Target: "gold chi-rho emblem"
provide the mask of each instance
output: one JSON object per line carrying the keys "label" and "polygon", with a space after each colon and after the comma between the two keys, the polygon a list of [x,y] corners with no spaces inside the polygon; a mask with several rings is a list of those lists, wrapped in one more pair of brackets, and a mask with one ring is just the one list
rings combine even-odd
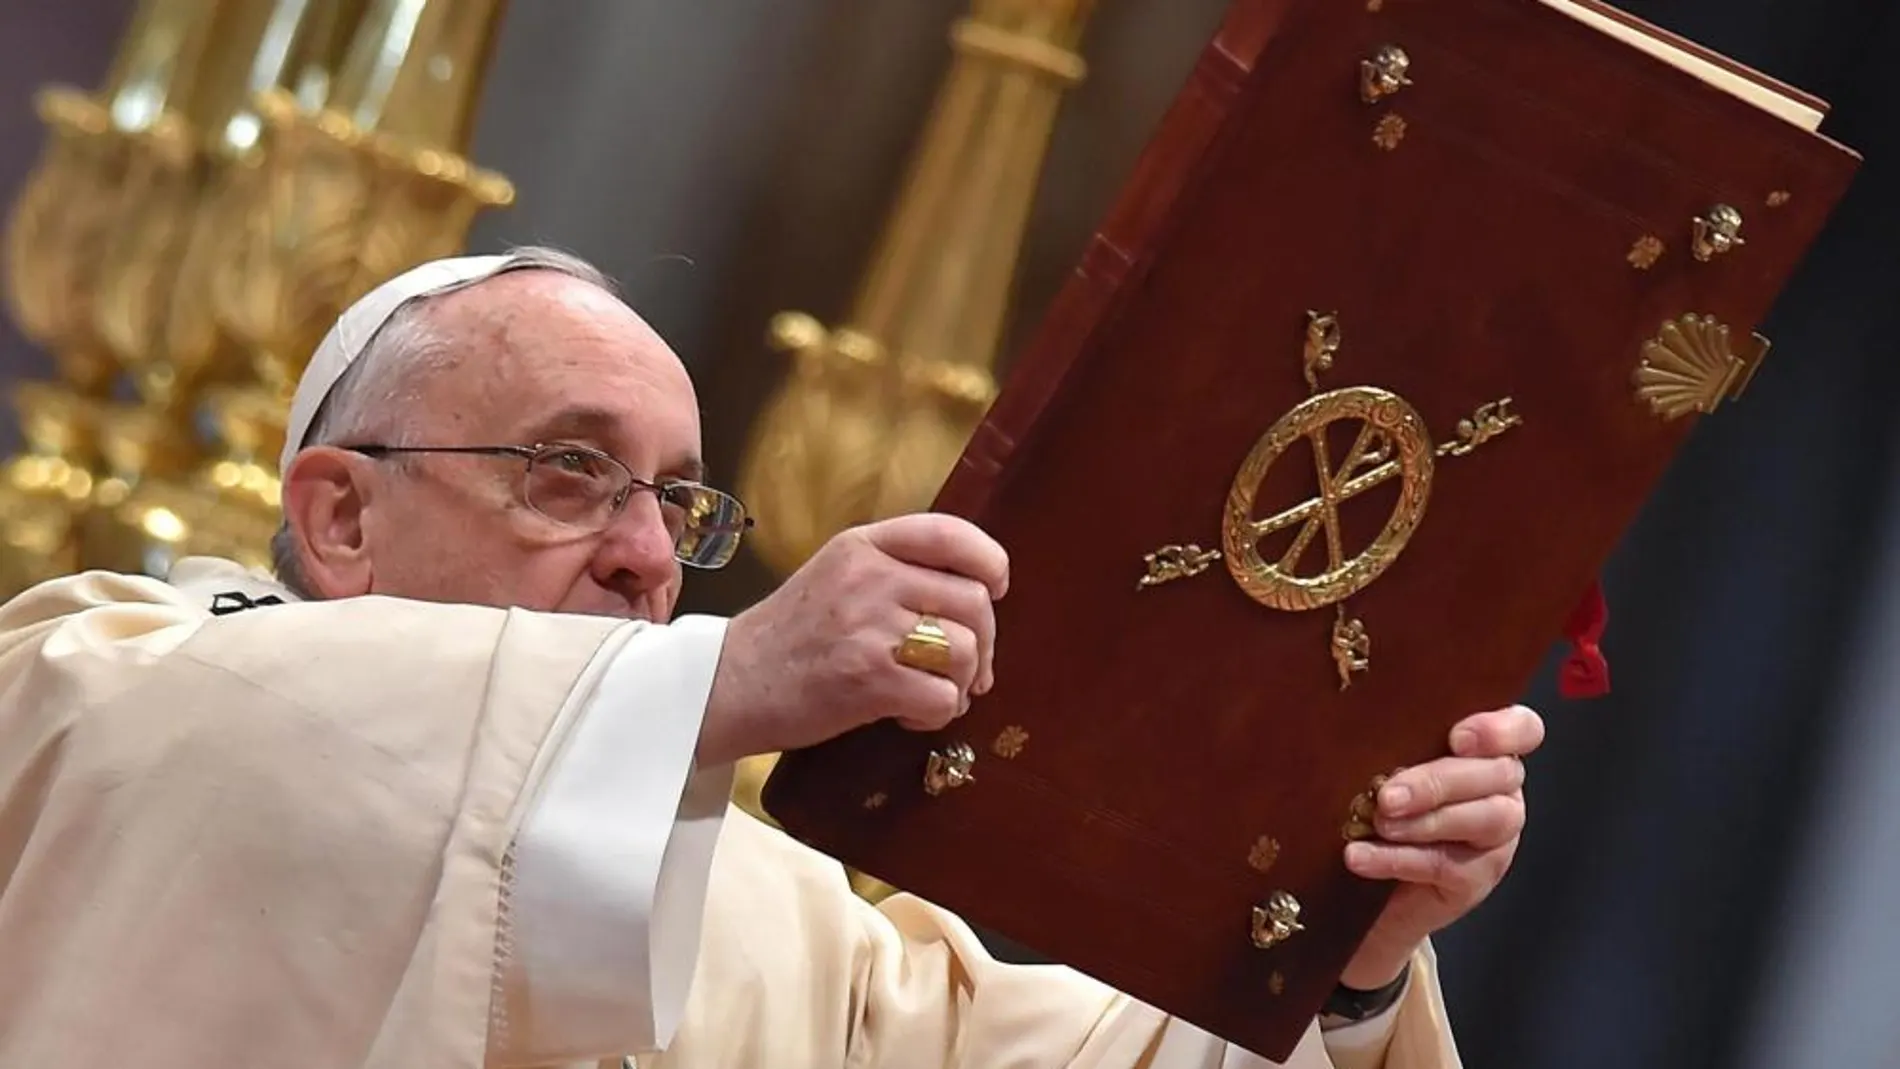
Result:
{"label": "gold chi-rho emblem", "polygon": [[[1424,517],[1437,459],[1466,455],[1521,422],[1507,397],[1481,405],[1455,427],[1456,440],[1434,446],[1423,419],[1403,397],[1379,387],[1360,385],[1320,391],[1319,376],[1331,368],[1342,343],[1337,313],[1309,312],[1303,362],[1309,397],[1279,418],[1253,445],[1232,482],[1223,515],[1221,548],[1204,550],[1197,544],[1170,544],[1148,554],[1140,589],[1199,574],[1220,559],[1239,588],[1257,604],[1293,613],[1335,605],[1331,652],[1342,691],[1370,664],[1370,635],[1364,623],[1347,613],[1345,600],[1378,579],[1396,560]],[[1270,469],[1302,438],[1309,443],[1315,467],[1312,496],[1261,517],[1256,496]],[[1396,479],[1401,481],[1396,505],[1371,543],[1349,554],[1338,513],[1345,502]],[[1328,430],[1336,423],[1347,425],[1353,444],[1336,460]],[[1270,538],[1292,529],[1291,543],[1272,560],[1261,548]],[[1301,570],[1308,558],[1323,555],[1324,564],[1316,570]]]}

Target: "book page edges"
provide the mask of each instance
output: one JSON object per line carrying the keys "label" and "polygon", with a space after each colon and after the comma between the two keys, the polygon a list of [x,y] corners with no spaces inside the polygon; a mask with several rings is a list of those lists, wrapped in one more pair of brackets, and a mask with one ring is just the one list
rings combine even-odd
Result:
{"label": "book page edges", "polygon": [[1680,69],[1706,83],[1809,132],[1817,132],[1824,118],[1822,112],[1697,56],[1572,0],[1538,0],[1544,4],[1637,49]]}

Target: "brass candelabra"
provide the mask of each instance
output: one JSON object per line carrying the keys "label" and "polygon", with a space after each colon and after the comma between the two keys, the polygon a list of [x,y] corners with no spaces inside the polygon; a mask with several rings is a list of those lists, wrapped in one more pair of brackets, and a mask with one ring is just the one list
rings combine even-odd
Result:
{"label": "brass candelabra", "polygon": [[458,250],[476,213],[511,202],[512,186],[462,156],[505,0],[140,0],[105,85],[95,92],[49,87],[38,98],[49,141],[9,220],[5,261],[10,311],[28,336],[55,356],[57,380],[23,383],[14,393],[26,448],[0,469],[0,594],[86,566],[164,574],[178,556],[208,552],[263,567],[279,504],[276,464],[291,389],[305,359],[340,309],[383,279],[424,260]]}
{"label": "brass candelabra", "polygon": [[[995,369],[1026,226],[1062,94],[1085,78],[1086,65],[1077,48],[1093,8],[1092,0],[977,0],[949,33],[954,58],[910,163],[908,174],[850,311],[835,328],[804,312],[782,312],[769,324],[768,343],[791,357],[789,373],[752,428],[739,479],[742,494],[760,515],[771,518],[747,543],[779,575],[793,571],[831,536],[851,525],[927,507],[996,394]],[[764,818],[757,794],[777,757],[770,755],[743,762],[735,795],[739,805]],[[890,888],[856,875],[859,892],[876,899]]]}

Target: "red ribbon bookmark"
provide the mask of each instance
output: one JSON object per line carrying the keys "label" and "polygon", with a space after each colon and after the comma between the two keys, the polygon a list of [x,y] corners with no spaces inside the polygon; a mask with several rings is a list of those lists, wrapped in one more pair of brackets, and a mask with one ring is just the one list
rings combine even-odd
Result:
{"label": "red ribbon bookmark", "polygon": [[1600,642],[1608,621],[1607,603],[1600,581],[1593,581],[1583,598],[1570,615],[1564,630],[1572,649],[1561,665],[1558,676],[1559,693],[1566,699],[1581,700],[1602,697],[1610,690],[1609,667],[1600,647]]}

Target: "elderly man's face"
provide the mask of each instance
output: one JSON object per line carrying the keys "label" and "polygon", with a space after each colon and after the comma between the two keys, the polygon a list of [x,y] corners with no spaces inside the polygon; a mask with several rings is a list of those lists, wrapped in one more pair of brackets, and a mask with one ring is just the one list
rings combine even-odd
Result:
{"label": "elderly man's face", "polygon": [[[427,376],[410,422],[421,445],[532,446],[558,443],[588,446],[617,459],[646,482],[702,477],[701,434],[695,391],[685,368],[663,340],[623,303],[585,283],[550,270],[509,272],[436,300],[425,312],[454,347],[454,370]],[[682,572],[657,499],[651,491],[634,490],[623,511],[601,531],[575,530],[529,507],[523,496],[524,461],[515,457],[429,454],[409,457],[404,463],[376,462],[366,476],[360,533],[365,564],[354,591],[434,600],[668,620],[677,602]]]}

